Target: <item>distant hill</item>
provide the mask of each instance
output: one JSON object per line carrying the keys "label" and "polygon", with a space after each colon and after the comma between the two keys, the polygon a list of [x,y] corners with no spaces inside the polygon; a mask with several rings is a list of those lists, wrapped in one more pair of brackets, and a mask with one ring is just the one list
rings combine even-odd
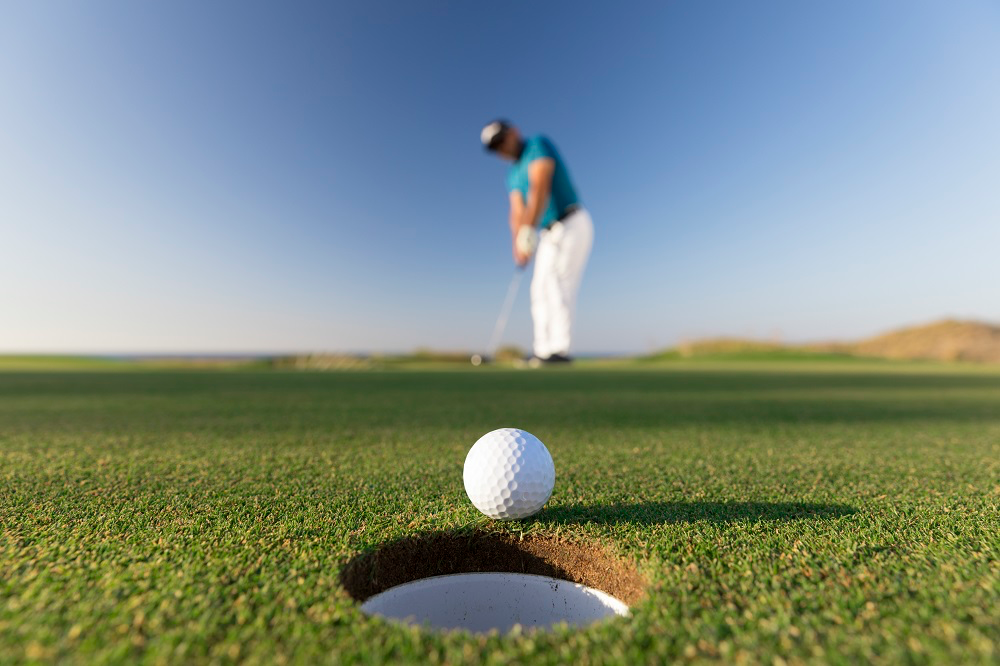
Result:
{"label": "distant hill", "polygon": [[855,355],[893,359],[919,359],[928,360],[1000,363],[1000,326],[974,321],[944,320],[925,325],[903,328],[840,348]]}
{"label": "distant hill", "polygon": [[771,341],[735,338],[716,338],[686,341],[673,348],[645,358],[648,360],[665,360],[682,358],[729,359],[795,358],[810,359],[858,357],[907,360],[959,361],[985,363],[1000,363],[1000,326],[979,322],[946,319],[928,324],[904,328],[856,342],[835,342],[800,345],[792,345]]}
{"label": "distant hill", "polygon": [[812,361],[841,360],[855,358],[849,352],[833,345],[818,346],[814,348],[806,346],[789,345],[778,342],[726,337],[684,341],[674,348],[667,349],[650,355],[639,357],[635,360],[646,362],[666,361],[688,359],[697,360],[736,361],[788,361],[797,360]]}
{"label": "distant hill", "polygon": [[684,341],[677,346],[676,351],[682,357],[728,354],[763,353],[784,351],[788,348],[781,343],[737,338],[712,338],[688,341]]}

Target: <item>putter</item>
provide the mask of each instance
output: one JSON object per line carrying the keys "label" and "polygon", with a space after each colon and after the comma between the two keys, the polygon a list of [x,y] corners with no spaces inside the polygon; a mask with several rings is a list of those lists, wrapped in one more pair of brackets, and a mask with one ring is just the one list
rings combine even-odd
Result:
{"label": "putter", "polygon": [[477,366],[488,362],[494,357],[504,331],[514,302],[518,292],[520,283],[525,271],[525,267],[517,267],[510,282],[504,302],[497,320],[485,355],[473,354],[470,360],[473,366]]}

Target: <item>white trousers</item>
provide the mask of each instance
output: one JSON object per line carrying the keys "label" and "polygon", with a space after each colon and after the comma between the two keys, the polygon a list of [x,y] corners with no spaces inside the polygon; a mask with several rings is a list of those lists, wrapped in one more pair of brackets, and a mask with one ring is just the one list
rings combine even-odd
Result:
{"label": "white trousers", "polygon": [[541,232],[534,260],[535,264],[531,288],[531,310],[534,328],[533,353],[543,359],[555,354],[569,355],[571,342],[572,325],[577,295],[593,242],[593,224],[589,213],[581,207],[562,221]]}

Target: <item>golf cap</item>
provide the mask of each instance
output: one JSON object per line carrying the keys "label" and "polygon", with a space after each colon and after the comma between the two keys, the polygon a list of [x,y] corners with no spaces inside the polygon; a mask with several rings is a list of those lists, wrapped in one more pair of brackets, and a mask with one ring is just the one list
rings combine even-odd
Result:
{"label": "golf cap", "polygon": [[501,141],[505,132],[513,126],[505,120],[496,120],[483,127],[481,134],[481,140],[484,146],[488,150],[495,150],[497,146]]}

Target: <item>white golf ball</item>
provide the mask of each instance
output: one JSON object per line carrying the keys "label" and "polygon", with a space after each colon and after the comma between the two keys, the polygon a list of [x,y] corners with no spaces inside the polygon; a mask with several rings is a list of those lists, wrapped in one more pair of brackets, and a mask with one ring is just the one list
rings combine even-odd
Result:
{"label": "white golf ball", "polygon": [[554,488],[555,470],[551,455],[542,442],[532,434],[515,428],[503,428],[488,433],[479,439],[470,450],[465,461],[463,478],[466,491],[473,504],[484,514],[495,519],[517,519],[527,517],[538,512],[549,499]]}

